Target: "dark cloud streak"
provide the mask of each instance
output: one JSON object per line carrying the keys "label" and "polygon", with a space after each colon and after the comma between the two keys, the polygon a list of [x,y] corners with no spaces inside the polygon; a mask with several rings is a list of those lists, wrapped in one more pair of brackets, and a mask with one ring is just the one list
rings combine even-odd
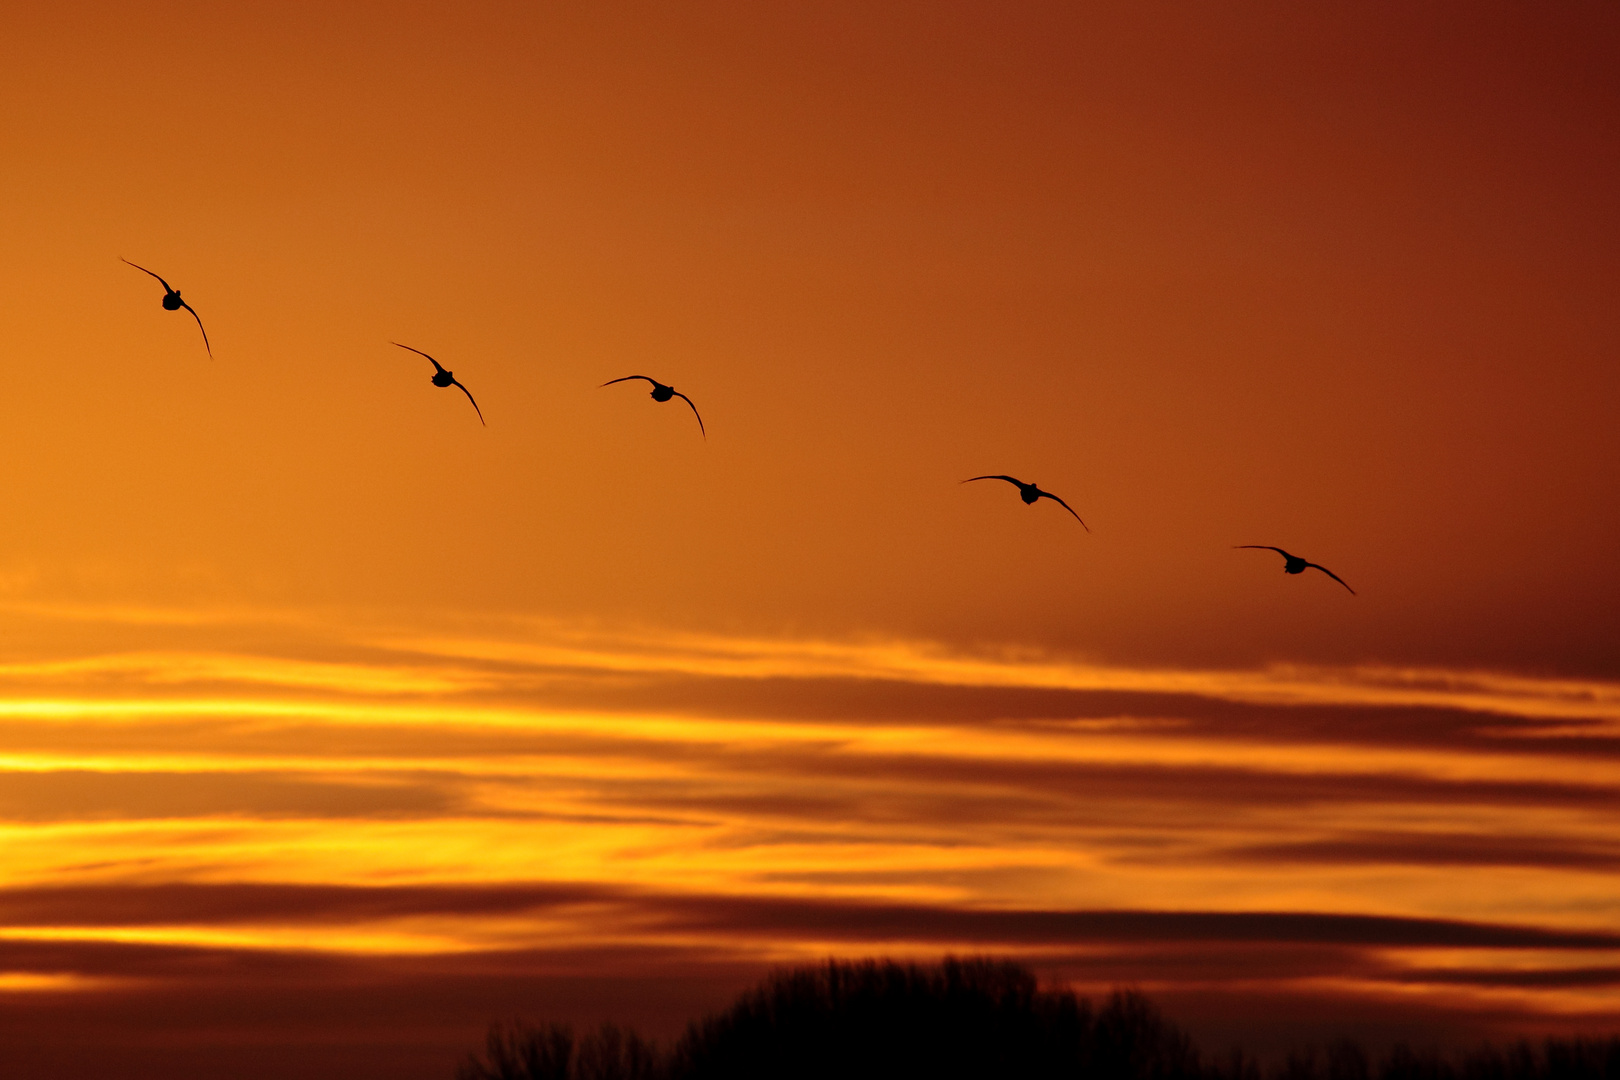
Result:
{"label": "dark cloud streak", "polygon": [[1620,871],[1620,846],[1578,843],[1547,836],[1512,836],[1472,833],[1361,833],[1305,842],[1241,846],[1224,849],[1215,856],[1224,860],[1249,860],[1282,864],[1458,866],[1512,866],[1601,871]]}
{"label": "dark cloud streak", "polygon": [[924,905],[649,892],[608,885],[397,886],[391,887],[166,884],[158,885],[0,889],[0,923],[9,926],[129,926],[177,923],[216,925],[255,921],[344,923],[394,918],[555,913],[589,905],[595,922],[648,931],[711,932],[741,941],[755,935],[770,940],[814,939],[955,943],[962,946],[1100,944],[1155,942],[1225,942],[1410,947],[1620,950],[1620,932],[1565,930],[1468,921],[1333,913],[1092,910],[980,910]]}

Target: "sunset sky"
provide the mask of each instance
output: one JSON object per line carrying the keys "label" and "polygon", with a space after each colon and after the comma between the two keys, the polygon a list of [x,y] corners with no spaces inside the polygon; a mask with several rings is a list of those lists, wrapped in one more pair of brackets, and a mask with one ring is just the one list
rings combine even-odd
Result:
{"label": "sunset sky", "polygon": [[[1209,1046],[1279,1047],[1343,1033],[1459,1045],[1524,1033],[1620,1031],[1620,8],[1611,3],[1352,5],[1288,4],[91,4],[11,6],[0,20],[0,342],[8,361],[0,566],[0,1061],[7,1076],[443,1077],[498,1017],[628,1021],[665,1038],[779,964],[836,956],[1011,955],[1084,994],[1140,986]],[[1011,474],[1065,497],[1090,527],[1001,483],[958,483],[977,474]],[[488,426],[412,352],[431,352],[475,394]],[[1280,556],[1237,544],[1284,546],[1339,573],[1285,576]],[[161,309],[162,287],[119,257],[162,273],[203,319]],[[670,382],[702,410],[652,402],[634,373]]]}

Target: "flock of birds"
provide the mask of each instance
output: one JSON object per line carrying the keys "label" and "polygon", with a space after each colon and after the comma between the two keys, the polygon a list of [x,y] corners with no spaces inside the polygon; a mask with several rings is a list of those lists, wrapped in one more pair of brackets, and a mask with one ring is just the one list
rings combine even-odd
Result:
{"label": "flock of birds", "polygon": [[[1016,486],[1025,505],[1033,505],[1043,498],[1051,499],[1071,514],[1089,534],[1090,529],[1076,511],[1060,496],[1008,475],[990,474],[970,478],[960,482],[965,483],[988,479],[1005,481]],[[120,257],[122,261],[158,280],[165,292],[160,304],[165,310],[174,311],[184,308],[196,320],[208,354],[212,360],[211,346],[199,315],[166,280],[153,271]],[[1270,550],[1284,556],[1284,574],[1297,575],[1308,569],[1317,569],[1337,582],[1354,596],[1356,591],[1329,569],[1273,545],[1234,545],[1234,549],[1253,549]],[[630,375],[603,382],[602,387],[633,380],[643,380],[652,385],[651,398],[660,403],[679,397],[690,407],[706,440],[706,429],[695,403],[671,386],[645,375]],[[454,385],[467,396],[482,424],[486,423],[472,393],[432,356],[414,347],[393,342],[397,346],[427,358],[436,370],[429,380],[435,387],[446,388]]]}

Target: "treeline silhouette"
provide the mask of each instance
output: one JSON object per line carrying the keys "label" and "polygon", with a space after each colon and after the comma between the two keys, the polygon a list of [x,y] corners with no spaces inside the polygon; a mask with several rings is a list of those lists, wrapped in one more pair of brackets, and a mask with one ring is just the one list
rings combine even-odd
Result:
{"label": "treeline silhouette", "polygon": [[1620,1080],[1620,1040],[1550,1040],[1448,1055],[1397,1046],[1377,1058],[1350,1040],[1299,1052],[1268,1068],[1239,1050],[1208,1059],[1151,1001],[1136,992],[1115,992],[1098,1007],[1068,991],[1041,990],[1032,972],[1010,961],[947,959],[938,966],[843,960],[778,972],[718,1014],[693,1022],[668,1050],[611,1023],[577,1036],[568,1025],[497,1024],[490,1029],[484,1055],[471,1057],[457,1070],[457,1080],[861,1080],[872,1078],[1067,1080]]}

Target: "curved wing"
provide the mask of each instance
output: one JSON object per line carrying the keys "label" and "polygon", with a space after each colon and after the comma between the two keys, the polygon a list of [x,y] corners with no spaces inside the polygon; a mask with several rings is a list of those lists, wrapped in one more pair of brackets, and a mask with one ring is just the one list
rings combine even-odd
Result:
{"label": "curved wing", "polygon": [[1075,511],[1060,497],[1050,492],[1040,491],[1037,498],[1042,497],[1051,499],[1057,502],[1070,512],[1082,525],[1089,534],[1089,528]]}
{"label": "curved wing", "polygon": [[1352,595],[1356,595],[1355,591],[1346,583],[1330,570],[1318,564],[1306,562],[1305,566],[1316,568],[1329,576],[1346,588]]}
{"label": "curved wing", "polygon": [[998,479],[1006,481],[1022,488],[1024,486],[1022,482],[1010,476],[1004,475],[987,475],[970,478],[960,482],[962,483],[971,482],[976,480],[989,479]]}
{"label": "curved wing", "polygon": [[463,390],[463,392],[468,397],[479,417],[482,424],[487,425],[475,400],[471,394],[463,384],[456,380],[452,379],[452,384]]}
{"label": "curved wing", "polygon": [[167,293],[175,292],[161,276],[120,256],[120,259],[133,267],[147,273],[160,281]]}
{"label": "curved wing", "polygon": [[1233,545],[1234,549],[1261,549],[1274,551],[1282,555],[1286,558],[1292,558],[1289,553],[1280,548],[1268,545]]}
{"label": "curved wing", "polygon": [[428,354],[412,347],[403,345],[397,342],[390,342],[397,346],[416,353],[429,359],[438,373],[443,373],[445,369],[439,363],[439,362]]}
{"label": "curved wing", "polygon": [[706,430],[697,409],[688,397],[678,391],[674,391],[675,396],[682,398],[691,408],[700,426],[700,430],[706,440]]}
{"label": "curved wing", "polygon": [[616,383],[636,379],[642,379],[651,383],[655,386],[661,385],[658,382],[650,377],[642,375],[633,375],[611,380],[600,385],[599,388]]}
{"label": "curved wing", "polygon": [[182,300],[180,305],[191,313],[196,320],[205,342],[205,348],[212,360],[211,346],[205,330],[199,316],[189,304]]}

